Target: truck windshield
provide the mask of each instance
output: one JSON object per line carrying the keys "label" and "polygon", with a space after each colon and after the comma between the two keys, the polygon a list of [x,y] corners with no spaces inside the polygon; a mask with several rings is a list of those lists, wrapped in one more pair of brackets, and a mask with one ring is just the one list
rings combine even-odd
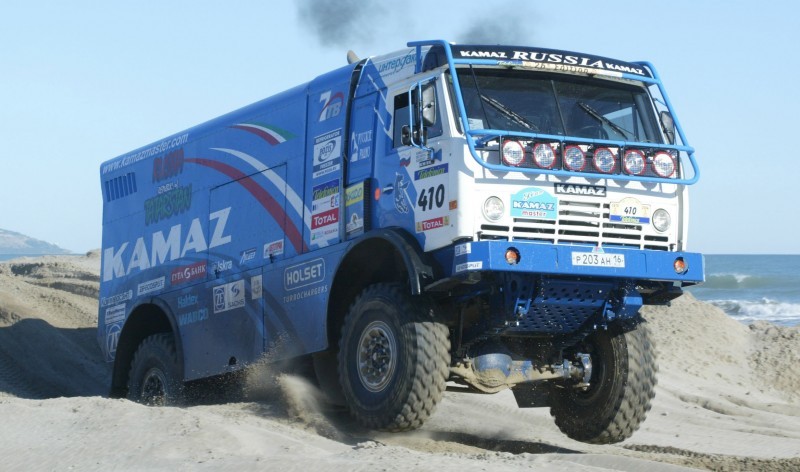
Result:
{"label": "truck windshield", "polygon": [[633,142],[663,143],[649,96],[644,88],[611,81],[529,71],[468,67],[457,70],[470,130],[487,129]]}

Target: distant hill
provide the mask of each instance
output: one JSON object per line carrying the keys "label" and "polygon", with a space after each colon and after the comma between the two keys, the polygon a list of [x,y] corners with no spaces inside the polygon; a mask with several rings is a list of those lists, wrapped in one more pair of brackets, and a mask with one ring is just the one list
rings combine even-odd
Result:
{"label": "distant hill", "polygon": [[18,255],[23,256],[50,254],[69,254],[72,252],[56,245],[32,238],[22,234],[7,230],[0,229],[0,256]]}

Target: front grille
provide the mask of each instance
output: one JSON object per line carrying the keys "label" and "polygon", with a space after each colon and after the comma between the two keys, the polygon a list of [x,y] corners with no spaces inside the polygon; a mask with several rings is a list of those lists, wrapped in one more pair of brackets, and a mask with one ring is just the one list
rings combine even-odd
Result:
{"label": "front grille", "polygon": [[513,226],[482,225],[479,240],[499,240],[549,242],[559,244],[585,244],[637,248],[635,249],[670,250],[670,242],[668,237],[645,234],[644,225],[613,222],[609,221],[609,204],[581,201],[559,200],[558,218],[554,220],[519,218],[513,218]]}

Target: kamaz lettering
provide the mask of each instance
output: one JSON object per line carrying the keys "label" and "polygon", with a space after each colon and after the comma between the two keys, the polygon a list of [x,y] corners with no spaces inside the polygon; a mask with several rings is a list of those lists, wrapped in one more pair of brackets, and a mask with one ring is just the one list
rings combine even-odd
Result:
{"label": "kamaz lettering", "polygon": [[225,233],[226,226],[231,209],[230,207],[209,214],[209,220],[212,228],[210,241],[207,243],[204,231],[199,218],[193,218],[188,229],[184,234],[184,225],[178,224],[171,227],[166,238],[162,230],[152,233],[150,238],[141,237],[137,238],[131,251],[126,251],[131,243],[125,242],[118,247],[106,247],[103,252],[103,261],[102,280],[107,282],[119,277],[130,275],[133,271],[143,271],[183,257],[192,252],[198,253],[230,243],[232,238],[230,234]]}
{"label": "kamaz lettering", "polygon": [[[97,339],[107,361],[114,362],[110,395],[147,403],[182,404],[189,384],[242,385],[227,379],[264,360],[275,363],[296,358],[313,363],[320,388],[370,430],[406,431],[422,425],[451,383],[471,392],[493,393],[510,388],[519,407],[549,407],[558,427],[570,438],[597,444],[627,440],[645,417],[654,394],[657,364],[640,309],[645,304],[666,304],[686,287],[704,281],[703,255],[687,251],[689,187],[697,181],[698,165],[656,71],[649,63],[623,61],[582,53],[522,46],[460,45],[438,40],[411,43],[397,52],[360,59],[348,53],[348,63],[295,87],[102,164],[103,236]],[[277,55],[267,54],[277,74],[286,72]]]}

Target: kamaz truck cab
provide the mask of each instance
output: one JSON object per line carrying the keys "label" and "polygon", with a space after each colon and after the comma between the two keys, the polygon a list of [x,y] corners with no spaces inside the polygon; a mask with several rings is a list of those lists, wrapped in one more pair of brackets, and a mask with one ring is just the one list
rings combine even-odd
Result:
{"label": "kamaz truck cab", "polygon": [[699,169],[655,68],[650,64],[533,47],[459,45],[438,41],[410,42],[405,50],[361,60],[350,54],[350,64],[296,88],[108,162],[102,168],[105,203],[99,340],[114,368],[112,394],[150,403],[173,403],[181,400],[187,382],[237,372],[261,359],[305,358],[312,360],[320,387],[365,426],[394,432],[420,427],[447,389],[485,394],[511,388],[520,407],[549,407],[559,429],[574,439],[598,444],[626,440],[644,419],[656,387],[656,359],[640,309],[645,304],[665,304],[704,279],[703,256],[687,251],[688,189],[699,177]]}

